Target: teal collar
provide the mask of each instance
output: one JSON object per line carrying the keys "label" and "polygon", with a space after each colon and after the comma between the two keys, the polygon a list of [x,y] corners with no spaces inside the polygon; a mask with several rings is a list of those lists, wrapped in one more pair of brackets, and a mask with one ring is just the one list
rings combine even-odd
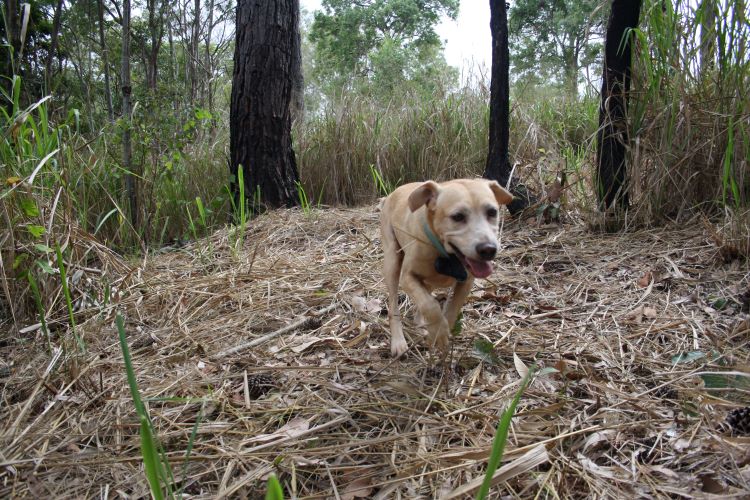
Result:
{"label": "teal collar", "polygon": [[432,244],[442,257],[448,258],[449,255],[445,248],[435,234],[431,229],[426,219],[423,219],[423,229],[425,234]]}
{"label": "teal collar", "polygon": [[448,254],[445,248],[438,238],[431,229],[426,219],[423,222],[423,229],[425,234],[440,255],[436,260],[434,264],[435,270],[439,273],[453,278],[460,282],[464,282],[468,278],[468,274],[462,263],[455,254]]}

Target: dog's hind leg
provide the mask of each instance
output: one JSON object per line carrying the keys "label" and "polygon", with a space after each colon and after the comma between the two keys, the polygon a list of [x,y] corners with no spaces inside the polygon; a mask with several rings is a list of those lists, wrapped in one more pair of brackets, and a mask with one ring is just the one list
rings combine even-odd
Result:
{"label": "dog's hind leg", "polygon": [[391,336],[391,354],[395,357],[400,357],[408,350],[408,346],[404,337],[402,322],[399,309],[398,298],[398,292],[401,270],[404,256],[399,246],[392,229],[387,223],[383,223],[381,227],[381,234],[384,252],[384,279],[386,283],[388,295],[388,309],[389,325]]}

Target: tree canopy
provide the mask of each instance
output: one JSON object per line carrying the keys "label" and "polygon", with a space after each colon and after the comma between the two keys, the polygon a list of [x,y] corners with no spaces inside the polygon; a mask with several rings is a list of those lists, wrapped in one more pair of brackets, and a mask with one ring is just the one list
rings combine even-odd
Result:
{"label": "tree canopy", "polygon": [[455,79],[455,73],[445,62],[442,52],[442,43],[434,28],[443,14],[455,20],[459,4],[459,0],[365,0],[353,3],[345,0],[323,0],[323,11],[316,12],[309,34],[309,39],[314,46],[314,70],[313,77],[320,81],[322,89],[330,95],[342,89],[358,87],[369,89],[372,93],[387,97],[397,88],[403,91],[406,84],[416,90],[430,91],[440,78]]}
{"label": "tree canopy", "polygon": [[605,12],[600,7],[601,3],[597,0],[554,0],[542,2],[535,0],[516,0],[509,11],[509,32],[511,51],[512,74],[517,81],[525,81],[529,83],[554,82],[576,92],[581,70],[601,60],[601,39]]}

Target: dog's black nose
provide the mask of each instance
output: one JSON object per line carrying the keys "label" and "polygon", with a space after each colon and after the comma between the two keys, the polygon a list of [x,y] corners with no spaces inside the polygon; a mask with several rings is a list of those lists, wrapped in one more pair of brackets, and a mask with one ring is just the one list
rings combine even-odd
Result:
{"label": "dog's black nose", "polygon": [[479,257],[483,260],[487,261],[491,260],[495,257],[497,250],[496,244],[491,243],[482,243],[477,245],[475,249]]}

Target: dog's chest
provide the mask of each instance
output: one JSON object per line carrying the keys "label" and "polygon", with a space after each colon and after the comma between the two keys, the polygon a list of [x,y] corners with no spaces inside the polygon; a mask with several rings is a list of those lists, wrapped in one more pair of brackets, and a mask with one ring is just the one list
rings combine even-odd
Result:
{"label": "dog's chest", "polygon": [[456,280],[452,277],[441,275],[436,273],[423,280],[424,284],[431,289],[452,287],[456,284]]}

